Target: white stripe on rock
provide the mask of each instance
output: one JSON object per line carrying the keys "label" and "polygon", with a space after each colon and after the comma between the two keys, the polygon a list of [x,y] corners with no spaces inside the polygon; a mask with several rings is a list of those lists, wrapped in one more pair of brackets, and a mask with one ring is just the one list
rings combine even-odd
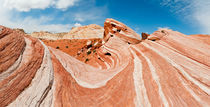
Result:
{"label": "white stripe on rock", "polygon": [[147,44],[143,43],[142,43],[144,46],[152,50],[158,54],[166,60],[173,66],[179,70],[183,75],[184,77],[185,75],[185,79],[186,78],[192,82],[205,92],[209,95],[210,93],[210,89],[197,81],[197,80],[192,77],[186,72],[184,70],[181,66],[177,64],[166,56],[164,55],[160,52]]}
{"label": "white stripe on rock", "polygon": [[148,98],[146,90],[144,83],[143,77],[142,72],[143,74],[142,67],[142,63],[138,56],[134,53],[136,52],[132,52],[134,51],[130,49],[132,54],[133,54],[134,58],[134,71],[133,73],[135,89],[137,95],[136,96],[136,102],[135,100],[136,107],[151,107],[151,105]]}
{"label": "white stripe on rock", "polygon": [[134,46],[132,47],[137,50],[145,59],[147,62],[149,66],[149,68],[151,72],[152,76],[155,81],[155,82],[158,86],[158,91],[161,98],[165,107],[169,107],[168,101],[167,100],[162,90],[161,83],[160,85],[158,74],[156,73],[156,69],[155,68],[152,64],[152,63],[149,58],[148,58],[138,49]]}

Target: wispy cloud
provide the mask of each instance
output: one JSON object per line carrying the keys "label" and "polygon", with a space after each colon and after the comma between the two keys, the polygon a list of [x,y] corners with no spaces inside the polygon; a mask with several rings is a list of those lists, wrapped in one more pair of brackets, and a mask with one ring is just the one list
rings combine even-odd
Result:
{"label": "wispy cloud", "polygon": [[[13,28],[22,28],[27,32],[29,33],[35,31],[41,31],[58,32],[62,32],[69,31],[69,29],[75,25],[73,24],[49,24],[51,23],[46,24],[46,22],[48,22],[54,20],[54,17],[50,17],[43,15],[39,16],[41,17],[36,18],[32,16],[30,16],[22,17],[21,14],[22,11],[26,12],[26,11],[30,12],[31,9],[43,9],[47,8],[52,5],[55,1],[56,0],[30,0],[30,2],[27,0],[1,0],[0,3],[0,14],[1,16],[0,21],[0,25],[2,25]],[[61,3],[55,5],[59,8],[67,8],[67,6],[73,6],[73,3],[79,0],[70,0],[64,5],[61,0],[56,1]],[[15,17],[18,16],[20,17]]]}
{"label": "wispy cloud", "polygon": [[[104,13],[105,8],[101,7],[96,7],[92,1],[93,0],[90,0],[84,1],[82,6],[78,3],[82,0],[1,0],[0,3],[0,25],[6,26],[12,28],[23,28],[26,32],[31,33],[29,32],[39,31],[60,32],[67,32],[72,28],[70,27],[85,25],[89,21],[94,21],[91,23],[97,23],[98,20],[102,21],[103,23],[105,11]],[[35,16],[30,14],[30,13],[33,9],[37,9],[42,11]],[[45,15],[44,12],[48,8],[52,8],[54,11]],[[76,9],[74,10],[69,9],[69,7],[74,7],[75,5]],[[61,13],[57,14],[53,14],[55,13],[55,11],[61,12]],[[22,13],[24,13],[24,17],[23,15]]]}
{"label": "wispy cloud", "polygon": [[1,3],[2,1],[4,5],[2,6],[7,7],[11,9],[15,9],[19,11],[24,11],[26,12],[31,10],[32,9],[45,9],[50,7],[54,7],[60,9],[65,9],[71,6],[74,6],[76,2],[80,1],[78,0],[2,0]]}
{"label": "wispy cloud", "polygon": [[210,0],[161,0],[161,1],[160,5],[170,7],[171,11],[181,16],[186,20],[191,21],[194,26],[197,25],[199,26],[202,33],[210,34]]}
{"label": "wispy cloud", "polygon": [[74,6],[76,2],[80,1],[78,0],[56,0],[58,1],[54,1],[53,4],[54,6],[55,4],[56,8],[63,9],[65,9],[71,6]]}
{"label": "wispy cloud", "polygon": [[76,27],[78,27],[83,26],[79,23],[75,23],[74,26]]}
{"label": "wispy cloud", "polygon": [[107,10],[106,6],[102,7],[93,7],[89,9],[84,11],[84,10],[79,11],[76,13],[74,15],[75,18],[73,19],[76,21],[82,22],[89,21],[93,21],[97,22],[98,21],[102,21],[102,23],[105,19],[106,18],[105,15],[107,11],[105,10]]}

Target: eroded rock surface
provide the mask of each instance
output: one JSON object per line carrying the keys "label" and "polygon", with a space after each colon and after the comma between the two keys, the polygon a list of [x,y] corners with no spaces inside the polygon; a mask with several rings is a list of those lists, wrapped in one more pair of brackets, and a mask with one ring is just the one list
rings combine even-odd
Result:
{"label": "eroded rock surface", "polygon": [[77,27],[73,27],[68,34],[64,35],[64,38],[62,39],[87,39],[98,38],[102,38],[103,36],[104,31],[103,27],[100,26],[95,24],[89,24],[91,25]]}
{"label": "eroded rock surface", "polygon": [[52,33],[44,31],[39,31],[41,32],[34,32],[29,35],[35,38],[42,39],[50,40],[54,40],[63,39],[64,35],[68,34],[66,33]]}
{"label": "eroded rock surface", "polygon": [[0,26],[0,103],[2,107],[6,106],[15,107],[35,106],[50,107],[113,107],[160,107],[164,106],[187,107],[197,107],[210,106],[210,51],[209,36],[205,36],[206,40],[199,36],[188,36],[178,32],[166,29],[161,29],[148,36],[146,39],[140,36],[131,29],[118,21],[111,19],[106,19],[104,27],[105,31],[103,39],[103,45],[97,49],[97,54],[87,63],[80,61],[74,57],[57,49],[47,46],[39,40],[4,27]]}
{"label": "eroded rock surface", "polygon": [[69,32],[57,33],[51,33],[46,31],[34,32],[30,34],[33,37],[41,39],[53,40],[64,39],[85,39],[102,38],[103,36],[104,31],[103,27],[102,27],[98,25],[92,24],[89,25],[77,27],[73,27]]}

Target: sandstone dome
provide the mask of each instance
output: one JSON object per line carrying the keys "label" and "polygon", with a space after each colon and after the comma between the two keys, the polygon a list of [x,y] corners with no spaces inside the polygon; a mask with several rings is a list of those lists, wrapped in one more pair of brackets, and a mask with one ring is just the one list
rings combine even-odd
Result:
{"label": "sandstone dome", "polygon": [[[122,23],[112,19],[106,19],[104,26],[104,35],[102,38],[103,43],[92,56],[90,61],[85,62],[81,61],[65,52],[47,45],[42,41],[36,38],[19,33],[12,29],[0,26],[0,103],[2,107],[23,107],[27,106],[34,107],[40,106],[41,107],[152,107],[172,106],[179,107],[199,107],[210,106],[210,40],[210,36],[191,36],[185,35],[179,32],[167,29],[161,29],[149,35],[144,34],[144,38]],[[73,28],[68,34],[78,34],[85,38],[85,31],[91,37],[97,34],[101,35],[103,31],[99,26],[96,31],[90,32],[85,28]],[[92,44],[89,41],[87,45]],[[95,25],[90,26],[97,27]]]}

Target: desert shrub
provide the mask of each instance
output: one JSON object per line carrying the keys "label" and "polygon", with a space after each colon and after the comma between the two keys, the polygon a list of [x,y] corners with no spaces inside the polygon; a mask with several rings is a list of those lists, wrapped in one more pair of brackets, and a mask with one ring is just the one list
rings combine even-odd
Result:
{"label": "desert shrub", "polygon": [[116,27],[116,25],[114,24],[110,24],[113,26],[111,27]]}
{"label": "desert shrub", "polygon": [[87,50],[88,49],[93,46],[92,45],[92,44],[91,44],[87,46]]}
{"label": "desert shrub", "polygon": [[56,49],[59,49],[59,46],[57,46]]}
{"label": "desert shrub", "polygon": [[111,53],[107,52],[107,53],[104,54],[110,56],[111,56]]}
{"label": "desert shrub", "polygon": [[120,30],[122,29],[117,29],[118,32],[122,31]]}
{"label": "desert shrub", "polygon": [[89,51],[88,50],[87,55],[91,54],[91,51]]}
{"label": "desert shrub", "polygon": [[154,39],[152,39],[152,41],[157,41]]}
{"label": "desert shrub", "polygon": [[94,49],[93,52],[94,53],[97,51]]}
{"label": "desert shrub", "polygon": [[68,48],[68,46],[65,47]]}
{"label": "desert shrub", "polygon": [[87,59],[86,57],[85,62],[89,61],[88,57]]}

